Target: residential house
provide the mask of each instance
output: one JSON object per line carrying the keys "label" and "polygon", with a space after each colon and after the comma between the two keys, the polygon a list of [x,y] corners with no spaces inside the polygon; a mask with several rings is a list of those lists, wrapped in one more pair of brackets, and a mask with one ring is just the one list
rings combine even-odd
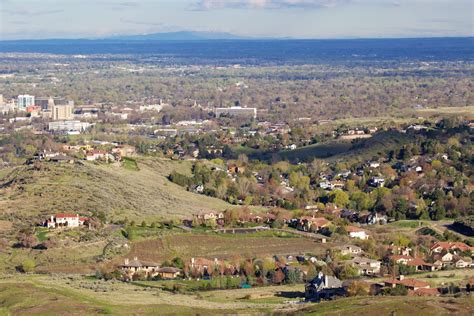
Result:
{"label": "residential house", "polygon": [[385,184],[385,179],[382,177],[373,177],[369,179],[368,184],[373,187],[383,187]]}
{"label": "residential house", "polygon": [[42,150],[44,151],[39,151],[39,152],[35,154],[34,158],[38,160],[48,160],[50,159],[58,156],[62,154],[59,152],[47,150]]}
{"label": "residential house", "polygon": [[183,272],[181,269],[173,267],[162,267],[157,270],[156,271],[158,276],[163,279],[175,279],[179,277],[182,273]]}
{"label": "residential house", "polygon": [[367,223],[369,225],[374,225],[378,224],[383,225],[387,224],[388,220],[386,215],[383,215],[379,213],[375,212],[370,212],[366,218],[365,223]]}
{"label": "residential house", "polygon": [[452,261],[453,261],[454,255],[451,253],[445,250],[443,252],[435,254],[433,257],[434,261],[435,259],[435,264],[441,265],[441,266],[445,267],[451,265]]}
{"label": "residential house", "polygon": [[430,250],[432,254],[441,253],[444,251],[451,251],[457,254],[457,252],[469,251],[469,250],[474,253],[474,247],[471,247],[466,244],[462,242],[436,242],[430,249]]}
{"label": "residential house", "polygon": [[53,216],[53,214],[48,220],[44,222],[44,226],[50,228],[67,227],[76,228],[85,225],[89,220],[89,218],[85,217],[80,217],[79,214],[71,214],[59,213]]}
{"label": "residential house", "polygon": [[115,157],[107,152],[108,151],[100,150],[93,150],[89,152],[87,152],[86,157],[85,159],[88,161],[92,161],[101,160],[110,161],[115,160]]}
{"label": "residential house", "polygon": [[321,230],[321,229],[329,226],[330,225],[330,221],[329,221],[323,217],[321,217],[317,218],[309,216],[305,216],[298,219],[296,221],[296,228],[303,231],[313,232],[317,232]]}
{"label": "residential house", "polygon": [[369,237],[368,233],[364,230],[358,227],[352,226],[347,226],[346,229],[350,238],[356,238],[364,240],[367,240]]}
{"label": "residential house", "polygon": [[357,269],[358,269],[359,273],[359,275],[362,275],[371,276],[379,274],[381,270],[381,262],[376,260],[371,259],[367,258],[357,257],[350,261],[351,265]]}
{"label": "residential house", "polygon": [[408,255],[393,255],[389,257],[394,263],[398,264],[402,264],[406,265],[409,261],[413,260],[414,258]]}
{"label": "residential house", "polygon": [[465,268],[474,267],[473,261],[472,258],[466,257],[454,256],[452,262],[456,268]]}
{"label": "residential house", "polygon": [[352,222],[356,222],[358,220],[358,216],[357,212],[348,209],[344,209],[340,214],[340,217],[343,218],[347,219]]}
{"label": "residential house", "polygon": [[190,266],[190,271],[194,271],[200,273],[204,275],[211,273],[215,268],[219,267],[222,263],[216,258],[213,259],[215,260],[211,260],[204,258],[191,258],[189,268]]}
{"label": "residential house", "polygon": [[442,266],[438,264],[437,263],[433,264],[425,262],[424,260],[420,258],[416,258],[408,255],[393,255],[389,257],[394,263],[401,264],[408,266],[415,267],[416,272],[417,271],[435,271],[437,270]]}
{"label": "residential house", "polygon": [[305,284],[305,296],[306,300],[314,300],[318,301],[322,299],[329,299],[335,296],[341,296],[345,294],[342,282],[334,276],[329,276],[325,275],[320,271],[317,277]]}
{"label": "residential house", "polygon": [[223,225],[224,223],[224,214],[223,212],[205,211],[200,211],[199,213],[195,214],[193,214],[193,219],[199,224],[206,224],[210,222],[215,221],[215,223],[219,225]]}
{"label": "residential house", "polygon": [[124,264],[123,264],[118,267],[123,271],[129,276],[133,276],[133,274],[138,273],[144,273],[147,277],[150,276],[152,277],[158,274],[159,266],[158,264],[151,262],[147,262],[141,261],[136,257],[134,257],[133,260],[129,260],[128,258],[124,259]]}
{"label": "residential house", "polygon": [[398,285],[401,285],[405,287],[409,290],[417,291],[419,289],[429,289],[430,287],[429,283],[420,280],[412,279],[405,279],[403,275],[399,275],[399,279],[393,279],[387,280],[384,282],[386,286],[393,288],[394,288]]}
{"label": "residential house", "polygon": [[393,255],[399,255],[410,256],[412,249],[408,247],[397,246],[392,244],[388,247],[388,251]]}
{"label": "residential house", "polygon": [[343,245],[335,248],[341,251],[339,252],[343,255],[361,255],[363,252],[361,248],[357,246],[351,245]]}
{"label": "residential house", "polygon": [[372,161],[368,162],[368,167],[372,168],[376,168],[380,167],[380,163],[377,161]]}

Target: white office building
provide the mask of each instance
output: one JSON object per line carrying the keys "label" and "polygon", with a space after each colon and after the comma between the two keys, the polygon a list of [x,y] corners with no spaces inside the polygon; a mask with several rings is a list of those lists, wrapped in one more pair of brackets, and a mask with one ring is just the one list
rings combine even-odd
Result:
{"label": "white office building", "polygon": [[18,109],[21,110],[26,110],[26,107],[35,105],[35,97],[30,95],[19,95],[17,99]]}
{"label": "white office building", "polygon": [[91,124],[87,122],[75,121],[57,121],[55,122],[50,122],[49,125],[49,131],[58,132],[66,132],[66,133],[71,135],[78,134],[86,130],[90,127],[91,127]]}

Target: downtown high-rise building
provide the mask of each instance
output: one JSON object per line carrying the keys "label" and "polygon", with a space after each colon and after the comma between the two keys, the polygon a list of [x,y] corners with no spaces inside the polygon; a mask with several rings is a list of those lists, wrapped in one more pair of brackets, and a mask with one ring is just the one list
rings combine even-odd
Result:
{"label": "downtown high-rise building", "polygon": [[30,95],[19,95],[17,99],[18,109],[22,110],[26,110],[27,107],[35,105],[35,97]]}

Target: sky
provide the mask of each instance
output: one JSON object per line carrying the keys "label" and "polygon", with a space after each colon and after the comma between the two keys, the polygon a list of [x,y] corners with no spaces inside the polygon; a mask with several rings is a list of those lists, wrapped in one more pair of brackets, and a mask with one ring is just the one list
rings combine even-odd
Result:
{"label": "sky", "polygon": [[91,38],[99,38],[116,35],[146,34],[150,33],[184,31],[227,32],[242,36],[257,37],[326,38],[377,38],[410,37],[473,36],[474,0],[0,0],[0,39]]}

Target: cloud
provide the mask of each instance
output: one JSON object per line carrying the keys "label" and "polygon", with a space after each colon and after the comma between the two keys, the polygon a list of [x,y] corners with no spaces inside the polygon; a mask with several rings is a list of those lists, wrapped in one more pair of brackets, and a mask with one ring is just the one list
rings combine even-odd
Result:
{"label": "cloud", "polygon": [[61,9],[47,10],[38,10],[24,9],[10,10],[6,10],[5,8],[4,12],[9,14],[12,15],[33,16],[38,16],[56,14],[64,12],[65,11]]}
{"label": "cloud", "polygon": [[134,20],[125,18],[121,18],[120,21],[123,23],[137,25],[154,26],[164,26],[164,24],[160,22],[151,22],[139,20]]}
{"label": "cloud", "polygon": [[294,8],[323,8],[332,7],[353,2],[355,0],[199,0],[194,4],[194,9],[199,10],[210,10],[228,8],[260,9],[271,9]]}
{"label": "cloud", "polygon": [[102,1],[101,3],[105,5],[107,5],[117,7],[136,7],[140,6],[140,3],[135,1],[128,1],[110,2]]}
{"label": "cloud", "polygon": [[228,8],[241,9],[283,9],[294,8],[315,9],[328,8],[351,4],[368,4],[380,6],[396,6],[394,7],[402,6],[401,0],[195,0],[192,9],[197,10],[211,10]]}

